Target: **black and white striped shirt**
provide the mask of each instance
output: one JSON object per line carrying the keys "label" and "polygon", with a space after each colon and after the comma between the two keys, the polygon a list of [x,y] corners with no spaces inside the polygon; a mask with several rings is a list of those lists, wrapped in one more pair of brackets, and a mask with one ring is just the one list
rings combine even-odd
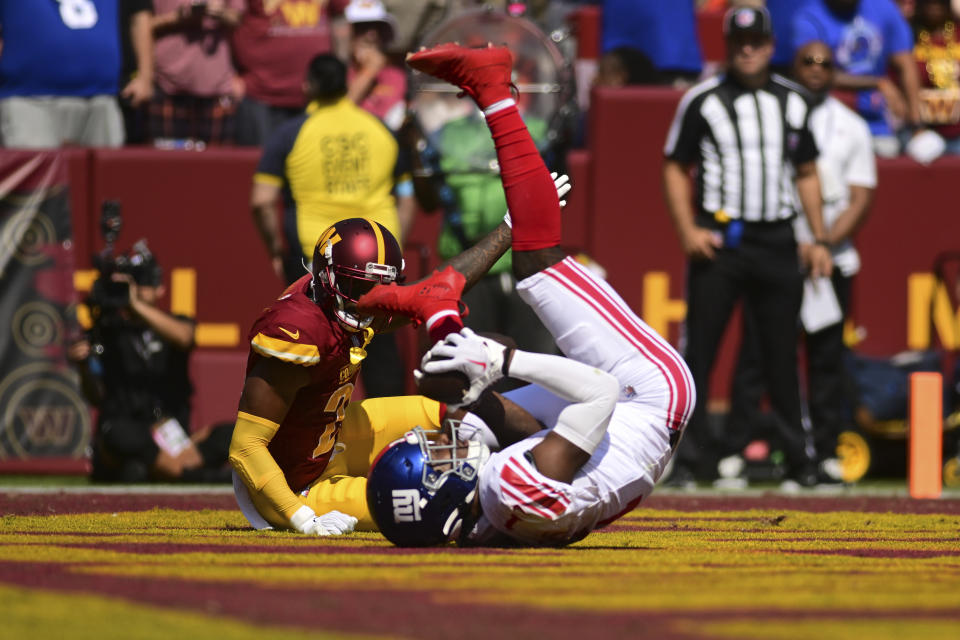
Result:
{"label": "black and white striped shirt", "polygon": [[685,165],[697,164],[697,195],[700,213],[713,217],[720,210],[731,219],[741,219],[748,222],[772,222],[794,217],[793,185],[796,166],[816,159],[818,151],[808,125],[808,105],[801,87],[774,74],[763,87],[755,90],[747,89],[729,75],[722,75],[694,85],[682,98],[667,137],[665,152],[667,158]]}

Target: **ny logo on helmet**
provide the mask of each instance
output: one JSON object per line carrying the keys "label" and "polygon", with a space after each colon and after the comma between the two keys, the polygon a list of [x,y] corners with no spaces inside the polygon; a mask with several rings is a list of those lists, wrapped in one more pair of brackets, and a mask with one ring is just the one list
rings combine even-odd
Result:
{"label": "ny logo on helmet", "polygon": [[396,489],[392,491],[393,513],[395,522],[406,522],[421,521],[421,517],[419,500],[420,494],[419,490],[415,489]]}

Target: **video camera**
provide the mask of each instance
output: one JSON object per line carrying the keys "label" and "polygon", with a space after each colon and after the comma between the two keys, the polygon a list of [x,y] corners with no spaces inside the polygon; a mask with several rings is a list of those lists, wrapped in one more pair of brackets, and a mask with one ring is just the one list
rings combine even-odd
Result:
{"label": "video camera", "polygon": [[115,243],[122,227],[122,219],[120,203],[112,200],[103,201],[101,212],[101,233],[104,240],[104,248],[100,253],[93,256],[92,261],[100,275],[93,285],[88,300],[90,306],[112,311],[129,305],[129,286],[127,282],[113,280],[112,276],[116,273],[129,274],[137,284],[147,286],[159,286],[162,281],[162,270],[147,246],[145,238],[138,240],[127,255],[115,253]]}

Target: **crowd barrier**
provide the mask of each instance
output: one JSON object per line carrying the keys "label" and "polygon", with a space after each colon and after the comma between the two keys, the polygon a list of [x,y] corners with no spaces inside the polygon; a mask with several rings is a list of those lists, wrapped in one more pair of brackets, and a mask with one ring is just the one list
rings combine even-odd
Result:
{"label": "crowd barrier", "polygon": [[[119,200],[125,221],[118,245],[124,249],[143,236],[165,268],[169,292],[161,305],[198,318],[198,347],[192,365],[196,389],[194,426],[233,418],[242,382],[246,351],[246,332],[259,310],[282,290],[254,228],[248,204],[251,181],[259,154],[253,149],[211,149],[201,152],[127,148],[118,150],[74,149],[63,151],[68,168],[78,291],[86,291],[95,276],[90,256],[101,249],[100,208],[104,200]],[[569,153],[568,166],[575,186],[564,214],[564,245],[587,252],[608,271],[610,281],[647,322],[676,345],[685,308],[683,299],[685,262],[661,196],[661,147],[680,93],[665,89],[598,90],[593,98],[588,149]],[[879,184],[872,213],[857,239],[864,265],[854,290],[851,334],[860,353],[879,356],[937,345],[953,350],[960,343],[957,316],[943,290],[934,295],[933,262],[939,253],[958,248],[954,177],[960,174],[960,158],[943,158],[925,168],[905,158],[879,162]],[[421,213],[405,248],[409,277],[414,280],[438,263],[432,249],[442,216]],[[722,401],[736,343],[737,326],[733,326],[715,371],[712,397]],[[408,328],[401,336],[402,349],[411,368],[422,344],[422,335]]]}

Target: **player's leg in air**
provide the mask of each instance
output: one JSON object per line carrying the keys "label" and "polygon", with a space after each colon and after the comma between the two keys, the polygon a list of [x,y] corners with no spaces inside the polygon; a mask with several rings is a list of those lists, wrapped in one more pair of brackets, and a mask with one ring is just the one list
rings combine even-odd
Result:
{"label": "player's leg in air", "polygon": [[[407,56],[410,66],[456,85],[473,98],[484,113],[495,144],[512,225],[513,267],[521,297],[533,308],[568,357],[614,375],[623,391],[621,400],[629,400],[646,386],[648,395],[650,369],[657,371],[670,428],[678,433],[688,415],[692,397],[689,375],[678,354],[631,311],[627,303],[605,282],[567,256],[561,248],[561,211],[555,186],[522,119],[511,92],[510,77],[512,57],[507,48],[468,49],[455,45],[443,45]],[[546,439],[542,445],[559,444],[537,460],[542,472],[551,477],[567,476],[566,471],[585,461],[602,431],[601,424],[589,435],[573,434],[582,438],[579,453],[560,438]],[[507,353],[505,369],[522,378],[516,356]],[[566,381],[546,381],[545,387],[564,387]],[[533,364],[536,354],[525,354],[523,360]]]}
{"label": "player's leg in air", "polygon": [[[512,243],[514,272],[518,281],[562,260],[566,255],[559,247],[561,226],[558,187],[546,168],[519,112],[512,93],[511,75],[513,59],[509,49],[502,47],[471,49],[452,44],[445,44],[407,56],[407,63],[413,68],[456,85],[472,98],[483,112],[495,143],[508,208],[512,221]],[[361,306],[398,313],[423,321],[432,339],[438,340],[463,327],[459,311],[459,297],[463,289],[464,279],[456,270],[449,268],[433,274],[422,282],[406,287],[379,287],[361,300]]]}

